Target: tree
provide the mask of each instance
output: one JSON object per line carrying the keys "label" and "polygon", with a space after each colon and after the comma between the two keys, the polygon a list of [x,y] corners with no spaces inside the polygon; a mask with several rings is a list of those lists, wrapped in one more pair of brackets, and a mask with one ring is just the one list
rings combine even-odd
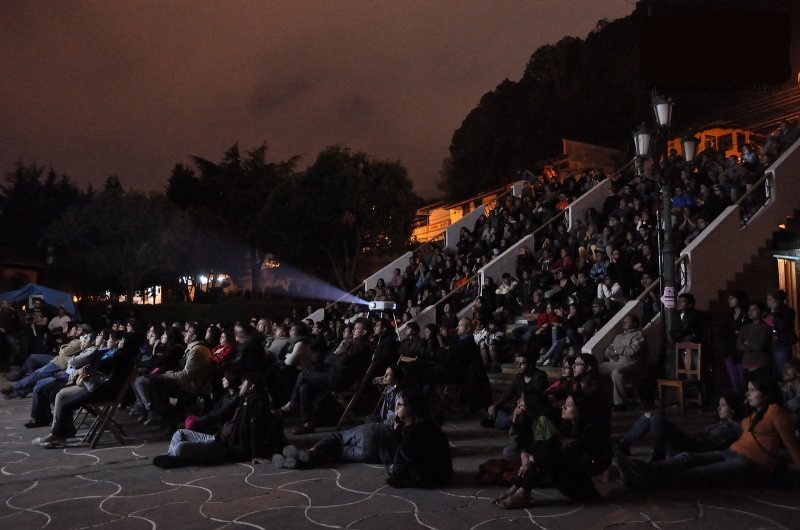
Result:
{"label": "tree", "polygon": [[87,199],[66,175],[59,175],[52,167],[48,170],[33,163],[26,165],[22,162],[18,162],[13,170],[6,174],[5,184],[0,187],[0,245],[5,253],[13,252],[15,256],[30,259],[43,258],[45,249],[42,237],[48,226],[70,206],[82,204]]}
{"label": "tree", "polygon": [[257,289],[260,273],[260,263],[264,256],[257,243],[261,238],[262,227],[258,224],[259,212],[275,187],[281,180],[294,174],[294,169],[299,158],[294,156],[288,160],[275,163],[267,161],[268,145],[264,143],[258,147],[249,151],[242,157],[237,143],[228,149],[219,163],[195,156],[192,160],[197,171],[179,164],[173,170],[167,189],[167,195],[173,203],[188,211],[197,225],[235,242],[241,243],[242,255],[246,256],[251,272],[251,282],[253,289]]}
{"label": "tree", "polygon": [[400,163],[370,159],[366,154],[337,146],[324,149],[305,173],[286,180],[276,187],[261,212],[259,225],[264,228],[262,244],[280,257],[324,275],[324,265],[329,266],[337,283],[344,288],[350,288],[355,282],[356,271],[365,254],[386,252],[404,247],[411,233],[415,212],[421,200],[414,194],[406,169]]}
{"label": "tree", "polygon": [[189,236],[186,224],[177,220],[163,196],[154,195],[148,196],[141,193],[122,193],[112,187],[97,195],[88,203],[69,208],[47,231],[47,240],[54,245],[62,260],[79,270],[88,278],[100,278],[107,282],[112,279],[131,300],[135,291],[144,287],[144,280],[148,275],[167,274],[177,274],[176,263]]}

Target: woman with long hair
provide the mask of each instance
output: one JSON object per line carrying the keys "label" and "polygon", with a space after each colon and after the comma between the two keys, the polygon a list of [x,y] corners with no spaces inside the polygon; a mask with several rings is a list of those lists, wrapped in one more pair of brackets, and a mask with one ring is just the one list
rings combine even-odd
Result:
{"label": "woman with long hair", "polygon": [[600,495],[594,485],[592,477],[601,473],[611,464],[605,450],[608,445],[607,432],[594,414],[590,397],[580,392],[569,394],[562,406],[561,412],[562,426],[560,439],[555,444],[538,442],[532,450],[523,450],[521,454],[521,465],[514,485],[492,502],[504,509],[514,509],[525,508],[531,506],[530,491],[541,483],[542,477],[549,476],[555,483],[560,492],[571,499],[585,502],[598,499]]}
{"label": "woman with long hair", "polygon": [[800,466],[800,447],[796,438],[791,418],[782,405],[782,393],[776,382],[762,379],[748,382],[747,399],[751,412],[742,422],[743,435],[726,450],[701,453],[681,453],[672,458],[648,464],[630,458],[623,454],[617,454],[617,463],[625,485],[629,487],[653,487],[678,484],[684,486],[704,487],[725,486],[746,486],[750,487],[765,486],[774,481],[779,459],[779,451],[786,449],[793,463]]}

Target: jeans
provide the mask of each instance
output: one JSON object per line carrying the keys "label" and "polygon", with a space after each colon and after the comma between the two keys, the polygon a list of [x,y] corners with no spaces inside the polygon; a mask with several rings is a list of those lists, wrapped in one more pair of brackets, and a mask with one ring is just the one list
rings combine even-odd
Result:
{"label": "jeans", "polygon": [[393,437],[391,428],[381,423],[373,423],[354,427],[348,430],[332,433],[318,442],[312,449],[313,463],[342,462],[369,463],[390,463],[393,459],[396,448],[396,443]]}
{"label": "jeans", "polygon": [[226,458],[227,452],[223,444],[213,435],[206,434],[184,429],[180,429],[173,434],[168,450],[167,454],[172,456],[184,458],[195,461],[220,461]]}
{"label": "jeans", "polygon": [[133,390],[138,402],[148,411],[152,409],[152,402],[150,385],[151,377],[142,375],[144,376],[138,376],[134,381],[133,386]]}
{"label": "jeans", "polygon": [[49,423],[52,419],[51,406],[61,389],[65,388],[68,380],[65,373],[63,376],[42,379],[35,385],[32,393],[31,414],[31,418],[38,423],[43,424]]}
{"label": "jeans", "polygon": [[[45,365],[38,368],[21,379],[14,384],[14,389],[18,392],[29,392],[40,379],[46,378],[56,374],[61,369],[51,362],[52,357],[48,356],[48,361]],[[41,354],[33,354],[36,355],[43,355]]]}
{"label": "jeans", "polygon": [[666,460],[649,464],[644,467],[647,485],[665,484],[700,487],[760,486],[768,482],[772,475],[752,461],[740,454],[730,450],[701,453],[692,453],[684,452]]}
{"label": "jeans", "polygon": [[661,414],[653,414],[649,416],[643,414],[634,423],[622,440],[628,447],[650,433],[653,443],[653,460],[663,460],[666,455],[666,448],[668,444],[672,454],[683,451],[690,451],[697,450],[691,437],[687,435],[679,428]]}
{"label": "jeans", "polygon": [[63,438],[74,432],[73,416],[75,411],[88,401],[89,393],[81,386],[72,386],[61,389],[56,396],[53,415],[53,423],[51,433],[55,436]]}
{"label": "jeans", "polygon": [[613,386],[613,401],[614,405],[624,405],[627,399],[625,383],[633,383],[635,393],[638,393],[638,379],[646,368],[640,362],[622,361],[609,361],[599,364],[599,374],[606,376],[610,376]]}
{"label": "jeans", "polygon": [[58,367],[52,363],[53,356],[45,353],[32,353],[22,366],[22,373],[26,375],[14,384],[14,390],[20,391],[32,387],[34,383],[41,378],[35,374],[43,368],[49,368],[45,372],[45,377],[51,373],[57,371]]}
{"label": "jeans", "polygon": [[295,405],[299,405],[300,411],[300,417],[303,422],[309,423],[314,421],[314,417],[316,410],[316,397],[322,392],[333,390],[334,385],[329,374],[325,372],[304,371],[297,378],[291,397],[291,403]]}
{"label": "jeans", "polygon": [[789,345],[785,345],[777,343],[773,343],[772,347],[773,365],[773,374],[775,375],[776,379],[780,381],[782,377],[782,371],[785,364],[792,358],[793,352],[793,346]]}

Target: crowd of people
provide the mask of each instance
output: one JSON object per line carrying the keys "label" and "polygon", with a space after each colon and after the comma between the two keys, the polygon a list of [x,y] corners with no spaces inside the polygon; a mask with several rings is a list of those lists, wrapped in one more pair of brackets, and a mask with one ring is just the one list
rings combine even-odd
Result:
{"label": "crowd of people", "polygon": [[[575,198],[606,177],[595,170],[538,179],[518,197],[506,197],[471,229],[463,229],[453,255],[434,247],[362,297],[396,302],[400,320],[353,306],[332,306],[320,322],[296,312],[282,320],[256,319],[234,323],[166,322],[147,325],[133,318],[89,324],[72,321],[63,309],[51,316],[38,301],[22,319],[9,301],[0,304],[0,358],[8,365],[21,361],[2,392],[8,399],[32,396],[28,428],[49,427],[49,434],[33,439],[36,446],[62,449],[76,433],[75,413],[87,404],[112,400],[130,383],[123,405],[140,423],[170,440],[167,453],[152,460],[162,468],[208,463],[269,459],[278,467],[305,468],[337,462],[383,463],[393,487],[443,487],[454,476],[450,446],[440,424],[455,405],[470,413],[485,410],[484,427],[508,430],[509,442],[502,454],[501,474],[482,467],[482,480],[510,485],[494,502],[504,509],[527,507],[532,489],[550,483],[571,499],[586,501],[603,497],[615,462],[626,485],[645,488],[670,483],[704,485],[725,483],[766,484],[773,480],[782,449],[796,466],[800,464],[796,430],[800,403],[799,361],[792,357],[796,316],[782,291],[770,292],[764,304],[750,303],[745,293],[733,291],[721,349],[733,392],[718,399],[719,420],[689,435],[650,407],[615,444],[611,436],[611,413],[627,409],[645,385],[648,351],[641,328],[659,311],[655,292],[641,298],[641,318],[630,314],[600,359],[580,349],[625,302],[646,291],[659,274],[655,220],[658,192],[655,180],[639,174],[611,175],[608,197],[599,209],[590,209],[583,220],[550,223],[533,245],[519,247],[515,268],[478,286],[475,273],[526,235],[543,226]],[[749,146],[740,161],[707,147],[691,168],[673,152],[660,169],[673,183],[672,216],[678,246],[689,244],[718,215],[752,185],[785,146],[776,135],[757,157]],[[705,342],[709,324],[695,308],[692,294],[679,295],[674,341]],[[335,423],[352,397],[356,413],[371,420],[352,429],[329,434],[307,451],[288,443],[286,434],[300,436]],[[505,392],[494,400],[488,376],[513,358],[519,371]],[[654,441],[651,464],[630,458],[630,448],[648,433]],[[413,321],[420,310],[444,298],[434,323],[422,329]],[[545,367],[559,367],[559,377],[548,377]],[[289,434],[283,424],[291,419],[296,424]],[[752,209],[761,206],[752,193]]]}

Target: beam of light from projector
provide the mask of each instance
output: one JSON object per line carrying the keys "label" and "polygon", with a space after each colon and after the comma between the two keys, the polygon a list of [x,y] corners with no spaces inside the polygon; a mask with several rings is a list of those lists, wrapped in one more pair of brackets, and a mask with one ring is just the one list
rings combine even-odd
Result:
{"label": "beam of light from projector", "polygon": [[343,290],[282,262],[278,263],[273,259],[274,264],[268,267],[262,267],[262,283],[263,291],[272,294],[290,297],[367,305],[368,302]]}

